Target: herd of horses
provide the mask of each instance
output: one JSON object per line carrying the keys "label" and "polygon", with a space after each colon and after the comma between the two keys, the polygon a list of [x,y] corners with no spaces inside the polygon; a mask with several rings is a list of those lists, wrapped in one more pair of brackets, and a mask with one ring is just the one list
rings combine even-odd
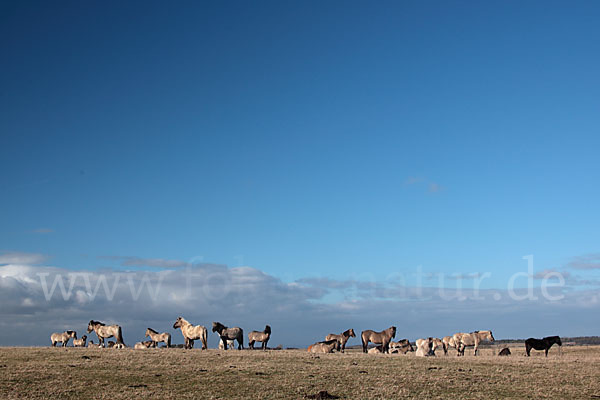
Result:
{"label": "herd of horses", "polygon": [[[432,337],[418,339],[414,342],[417,348],[416,355],[421,357],[436,356],[435,351],[441,347],[446,356],[450,348],[454,348],[459,356],[464,356],[466,347],[474,347],[474,356],[478,356],[479,345],[483,342],[495,342],[494,337],[491,330],[483,330],[469,333],[456,333],[450,336],[446,336],[441,339]],[[108,325],[91,319],[87,328],[87,333],[95,332],[99,342],[95,344],[84,335],[79,340],[75,331],[69,330],[62,333],[54,333],[49,337],[54,348],[59,342],[64,348],[72,338],[74,347],[106,347],[123,348],[127,347],[123,341],[122,330],[119,325]],[[404,354],[415,351],[409,340],[405,338],[394,343],[397,329],[394,325],[382,331],[365,330],[361,332],[362,352],[367,353],[400,353]],[[331,353],[335,350],[344,354],[348,340],[357,336],[352,328],[338,334],[331,333],[326,336],[324,341],[317,342],[309,346],[307,350],[311,353]],[[200,340],[203,350],[207,349],[208,331],[206,327],[201,325],[194,325],[180,316],[173,325],[173,329],[180,329],[185,342],[183,348],[192,349],[196,340]],[[236,340],[238,350],[242,350],[244,346],[244,333],[242,328],[236,327],[230,328],[218,322],[212,322],[212,332],[219,335],[219,349],[234,348]],[[144,336],[150,340],[138,342],[134,345],[134,349],[156,348],[159,343],[164,343],[166,347],[172,347],[171,340],[171,334],[167,332],[161,333],[151,328],[147,328]],[[546,358],[550,348],[556,343],[561,349],[562,343],[559,336],[550,336],[542,339],[529,338],[525,341],[526,355],[530,356],[531,349],[545,351]],[[254,349],[255,342],[261,342],[261,350],[266,350],[271,336],[271,327],[266,325],[264,331],[253,331],[248,334],[249,349]],[[499,355],[510,355],[510,350],[506,347],[500,351]],[[110,341],[104,346],[107,338],[114,338],[116,342]],[[370,342],[376,346],[369,349]]]}

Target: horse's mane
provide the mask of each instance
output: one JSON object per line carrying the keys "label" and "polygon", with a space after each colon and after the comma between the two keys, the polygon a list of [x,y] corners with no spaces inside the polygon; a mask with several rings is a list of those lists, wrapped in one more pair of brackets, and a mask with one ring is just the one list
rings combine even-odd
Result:
{"label": "horse's mane", "polygon": [[265,333],[270,334],[271,332],[271,327],[268,325],[266,325],[264,332]]}
{"label": "horse's mane", "polygon": [[72,330],[71,330],[67,330],[66,333],[68,334],[72,334],[76,332]]}
{"label": "horse's mane", "polygon": [[105,326],[105,324],[101,322],[92,320],[91,319],[90,324],[95,325]]}
{"label": "horse's mane", "polygon": [[337,343],[337,339],[333,339],[328,341],[322,341],[318,343],[329,345],[336,343]]}
{"label": "horse's mane", "polygon": [[350,337],[350,333],[353,329],[351,328],[347,330],[342,333],[342,335],[346,337]]}
{"label": "horse's mane", "polygon": [[215,332],[220,330],[227,329],[227,327],[219,322],[213,322],[213,326],[212,331]]}
{"label": "horse's mane", "polygon": [[147,330],[148,330],[155,334],[157,334],[159,333],[151,328],[147,328]]}

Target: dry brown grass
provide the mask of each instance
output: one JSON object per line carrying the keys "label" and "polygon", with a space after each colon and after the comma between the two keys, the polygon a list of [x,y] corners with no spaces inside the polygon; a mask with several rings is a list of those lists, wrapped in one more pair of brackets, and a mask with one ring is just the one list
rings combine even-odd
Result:
{"label": "dry brown grass", "polygon": [[453,355],[419,359],[412,355],[366,355],[353,351],[341,354],[312,355],[300,350],[278,351],[209,351],[174,349],[131,350],[60,348],[0,348],[0,398],[108,398],[115,399],[136,397],[177,398],[303,398],[323,390],[341,398],[421,398],[459,399],[524,398],[587,399],[600,398],[600,346],[581,346],[564,348],[562,357],[554,347],[546,360],[540,352],[529,358],[524,357],[524,347],[511,345],[512,357],[492,356],[500,348],[484,349],[482,356],[458,358]]}

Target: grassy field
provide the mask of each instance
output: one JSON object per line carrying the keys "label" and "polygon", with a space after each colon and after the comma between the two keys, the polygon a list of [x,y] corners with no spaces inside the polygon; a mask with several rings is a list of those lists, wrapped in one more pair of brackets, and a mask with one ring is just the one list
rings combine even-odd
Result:
{"label": "grassy field", "polygon": [[137,350],[58,348],[0,348],[0,398],[105,398],[116,399],[136,397],[173,398],[310,398],[322,391],[341,398],[399,398],[482,399],[505,398],[534,399],[546,398],[565,399],[571,398],[588,399],[600,398],[600,346],[564,347],[561,357],[554,347],[546,360],[540,352],[529,358],[524,357],[524,348],[519,345],[511,345],[512,357],[496,357],[497,348],[484,349],[481,356],[472,357],[472,349],[464,359],[453,355],[417,359],[412,352],[406,355],[368,355],[355,351],[339,354],[312,355],[300,350],[266,351],[236,351],[165,349]]}

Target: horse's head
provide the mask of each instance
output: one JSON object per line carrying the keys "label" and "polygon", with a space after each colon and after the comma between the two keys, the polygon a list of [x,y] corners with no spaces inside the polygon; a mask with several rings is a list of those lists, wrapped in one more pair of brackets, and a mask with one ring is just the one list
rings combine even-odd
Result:
{"label": "horse's head", "polygon": [[224,325],[219,322],[213,322],[212,325],[212,332],[218,332],[220,335],[220,333],[225,327]]}
{"label": "horse's head", "polygon": [[87,340],[87,336],[85,335],[84,335],[80,338],[85,341]]}
{"label": "horse's head", "polygon": [[488,340],[492,342],[496,341],[495,340],[493,336],[492,332],[490,329],[488,336]]}
{"label": "horse's head", "polygon": [[391,334],[392,332],[391,337],[394,338],[395,338],[396,332],[396,328],[397,327],[393,326],[389,329],[391,329]]}
{"label": "horse's head", "polygon": [[94,329],[95,322],[96,321],[90,320],[89,324],[88,322],[87,333],[91,333]]}
{"label": "horse's head", "polygon": [[72,338],[77,339],[77,336],[75,331],[69,330],[66,332],[68,336]]}
{"label": "horse's head", "polygon": [[356,337],[355,333],[352,327],[350,330],[349,328],[349,337]]}
{"label": "horse's head", "polygon": [[[174,329],[181,328],[182,326],[182,317],[178,317],[173,326]],[[146,331],[146,336],[148,336],[148,331]]]}
{"label": "horse's head", "polygon": [[269,334],[271,334],[271,327],[268,325],[266,325],[264,332],[264,333]]}
{"label": "horse's head", "polygon": [[562,346],[562,342],[559,336],[556,336],[556,341],[555,339],[556,344],[559,344],[557,345]]}

